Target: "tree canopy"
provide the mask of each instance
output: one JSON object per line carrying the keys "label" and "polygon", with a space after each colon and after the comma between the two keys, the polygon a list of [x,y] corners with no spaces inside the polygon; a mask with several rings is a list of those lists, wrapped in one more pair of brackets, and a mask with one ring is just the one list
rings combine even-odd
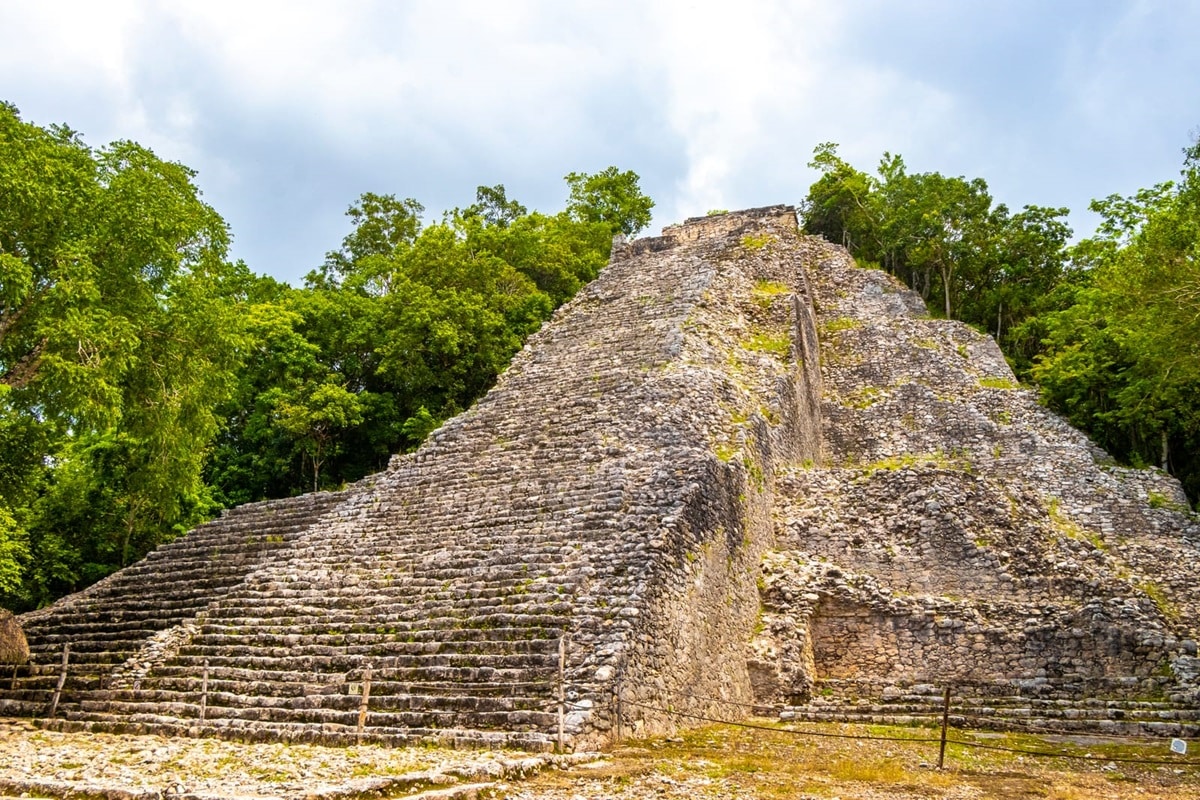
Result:
{"label": "tree canopy", "polygon": [[1032,372],[1048,404],[1091,433],[1106,448],[1128,463],[1159,466],[1181,477],[1193,501],[1200,491],[1200,318],[1200,143],[1186,149],[1181,181],[1161,183],[1128,197],[1113,195],[1090,205],[1103,219],[1095,235],[1078,243],[1071,252],[1075,270],[1065,289],[1062,307],[1039,318],[1037,330],[1046,345]]}
{"label": "tree canopy", "polygon": [[1068,209],[1028,205],[1014,214],[1005,204],[995,204],[983,178],[947,177],[935,172],[912,174],[901,156],[885,153],[874,176],[858,170],[837,156],[837,144],[827,143],[817,146],[811,166],[821,171],[802,205],[806,230],[845,245],[861,262],[878,265],[901,278],[943,316],[967,321],[993,334],[1017,360],[1020,372],[1026,370],[1031,353],[1023,353],[1014,329],[1040,310],[1043,298],[1059,283],[1066,267],[1066,244],[1072,232],[1063,221]]}
{"label": "tree canopy", "polygon": [[245,336],[237,309],[243,268],[224,260],[229,239],[224,221],[200,197],[187,167],[163,161],[133,142],[117,142],[94,151],[66,127],[40,128],[22,121],[15,107],[0,106],[0,314],[0,442],[0,563],[0,596],[19,594],[39,602],[130,562],[166,536],[191,526],[212,508],[201,475],[207,444],[221,424],[213,404],[232,392]]}
{"label": "tree canopy", "polygon": [[437,426],[484,394],[529,334],[604,266],[614,232],[633,232],[647,225],[652,202],[639,191],[637,174],[612,167],[595,175],[569,174],[567,205],[557,214],[532,213],[499,186],[479,187],[475,202],[427,225],[417,199],[367,192],[348,208],[351,231],[299,288],[280,283],[227,260],[230,232],[218,213],[202,200],[192,171],[130,141],[92,149],[75,130],[27,124],[11,104],[0,109],[0,606],[28,609],[95,581],[230,504],[338,486],[382,468],[391,453],[414,448]]}
{"label": "tree canopy", "polygon": [[876,264],[903,279],[944,316],[963,320],[995,336],[1020,377],[1038,387],[1044,402],[1086,431],[1123,463],[1161,466],[1180,478],[1194,503],[1200,490],[1200,410],[1200,148],[1198,143],[1186,149],[1181,180],[1156,184],[1129,197],[1113,195],[1090,205],[1103,218],[1095,234],[1068,247],[1071,232],[1063,221],[1067,209],[1028,205],[1016,213],[993,203],[983,179],[949,178],[936,173],[911,174],[901,157],[885,154],[874,176],[858,170],[840,158],[834,143],[818,145],[811,165],[822,172],[803,203],[806,230],[847,246],[860,262]]}

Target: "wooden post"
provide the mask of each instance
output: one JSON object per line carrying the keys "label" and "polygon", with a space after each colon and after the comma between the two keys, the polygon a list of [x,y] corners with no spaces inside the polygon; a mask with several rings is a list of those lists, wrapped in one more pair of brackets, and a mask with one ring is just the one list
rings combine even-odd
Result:
{"label": "wooden post", "polygon": [[208,688],[209,676],[209,662],[206,658],[203,663],[200,709],[199,719],[202,723],[206,718],[206,712]]}
{"label": "wooden post", "polygon": [[559,753],[565,752],[565,666],[566,638],[564,633],[559,640],[558,693],[558,717],[557,748]]}
{"label": "wooden post", "polygon": [[55,717],[60,700],[62,690],[64,686],[67,673],[69,657],[70,647],[69,642],[64,644],[62,654],[60,673],[54,693],[52,698],[50,710],[48,715],[51,719]]}
{"label": "wooden post", "polygon": [[951,687],[947,685],[944,690],[943,703],[943,710],[939,753],[938,764],[938,769],[941,770],[944,766],[944,758],[947,740],[948,721],[950,705]]}
{"label": "wooden post", "polygon": [[359,707],[357,727],[357,733],[360,739],[364,731],[367,716],[370,692],[370,686],[372,671],[372,667],[369,663],[364,671],[361,692],[361,697]]}
{"label": "wooden post", "polygon": [[616,680],[614,684],[615,730],[614,744],[619,743],[622,737],[623,730],[623,708],[622,704],[623,684],[623,672],[618,672]]}

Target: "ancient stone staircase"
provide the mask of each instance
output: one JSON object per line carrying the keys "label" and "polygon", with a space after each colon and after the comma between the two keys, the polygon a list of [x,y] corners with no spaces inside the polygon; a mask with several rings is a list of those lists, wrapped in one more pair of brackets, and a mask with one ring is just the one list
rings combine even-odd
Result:
{"label": "ancient stone staircase", "polygon": [[231,510],[180,539],[159,548],[142,561],[53,606],[21,617],[31,648],[31,665],[20,670],[0,698],[0,714],[40,715],[46,711],[57,680],[64,645],[70,645],[68,678],[61,707],[65,712],[73,708],[73,697],[80,691],[102,688],[126,667],[155,637],[194,618],[222,593],[289,545],[317,518],[344,498],[347,493],[321,493],[298,498],[249,504]]}
{"label": "ancient stone staircase", "polygon": [[[175,731],[326,742],[368,740],[396,742],[419,738],[545,747],[556,719],[552,702],[558,674],[558,641],[569,626],[571,578],[579,559],[552,537],[484,529],[476,540],[465,523],[451,527],[452,507],[442,516],[432,510],[437,503],[419,495],[368,522],[357,520],[348,541],[343,518],[312,531],[290,551],[285,562],[252,577],[206,611],[194,635],[135,688],[93,693],[65,718],[70,724],[122,721],[134,730]],[[364,686],[368,686],[369,715],[361,735],[357,728]],[[454,479],[448,474],[444,482],[430,481],[432,492],[453,491]],[[200,692],[206,664],[208,679],[204,719],[200,720]],[[437,531],[454,530],[455,540],[442,546]],[[514,514],[514,528],[534,520]],[[381,494],[371,492],[368,508]]]}

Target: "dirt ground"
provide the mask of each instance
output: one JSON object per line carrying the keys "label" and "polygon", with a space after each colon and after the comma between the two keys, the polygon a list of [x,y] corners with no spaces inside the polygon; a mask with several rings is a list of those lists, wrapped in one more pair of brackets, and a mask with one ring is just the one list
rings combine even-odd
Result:
{"label": "dirt ground", "polygon": [[[982,798],[1070,800],[1117,798],[1200,799],[1200,763],[1194,742],[1189,757],[1171,756],[1166,742],[952,733],[951,738],[981,746],[1073,754],[1086,759],[1050,758],[952,743],[947,750],[945,769],[937,770],[937,730],[870,726],[763,724],[761,728],[717,726],[688,730],[675,737],[628,741],[606,754],[557,758],[531,757],[527,754],[365,746],[345,748],[98,734],[62,734],[38,730],[26,721],[0,721],[0,797],[122,798],[319,798],[414,797],[435,788],[438,797],[507,798],[514,800],[630,800],[788,798],[792,800],[953,800]],[[1122,759],[1169,762],[1139,764]]]}
{"label": "dirt ground", "polygon": [[[937,770],[938,742],[835,738],[842,735],[937,739],[937,730],[833,725],[802,725],[793,730],[761,730],[722,726],[692,730],[673,738],[633,742],[615,749],[602,761],[545,773],[509,787],[505,796],[514,800],[645,800],[649,798],[773,798],[839,800],[960,800],[980,798],[1071,800],[1111,798],[1154,798],[1182,800],[1200,797],[1200,759],[1172,757],[1166,742],[1145,743],[1116,740],[1084,739],[1066,740],[1024,736],[952,734],[950,738],[998,747],[1069,753],[1101,760],[1049,758],[949,744],[944,769]],[[1135,764],[1111,759],[1165,760],[1172,764]],[[800,729],[827,735],[801,734]]]}

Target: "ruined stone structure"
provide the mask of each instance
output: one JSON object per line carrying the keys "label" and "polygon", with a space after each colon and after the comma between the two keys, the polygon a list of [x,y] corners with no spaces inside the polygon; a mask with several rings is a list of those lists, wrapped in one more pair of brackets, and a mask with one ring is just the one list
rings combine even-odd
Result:
{"label": "ruined stone structure", "polygon": [[45,716],[58,681],[63,645],[70,644],[69,666],[52,727],[328,741],[419,741],[548,747],[557,735],[560,687],[567,699],[564,729],[573,747],[607,742],[619,715],[626,731],[660,731],[696,715],[727,716],[786,705],[801,718],[898,718],[916,711],[934,688],[952,681],[994,719],[1039,717],[1083,728],[1196,735],[1200,700],[1196,643],[1200,594],[1192,582],[1200,535],[1176,483],[1159,473],[1122,469],[1018,387],[993,341],[960,324],[930,319],[919,299],[882,273],[858,269],[843,250],[799,234],[792,209],[780,206],[688,221],[656,237],[617,246],[607,269],[534,336],[486,398],[438,430],[418,452],[346,490],[236,508],[88,590],[22,617],[33,661],[0,687],[0,712]]}

